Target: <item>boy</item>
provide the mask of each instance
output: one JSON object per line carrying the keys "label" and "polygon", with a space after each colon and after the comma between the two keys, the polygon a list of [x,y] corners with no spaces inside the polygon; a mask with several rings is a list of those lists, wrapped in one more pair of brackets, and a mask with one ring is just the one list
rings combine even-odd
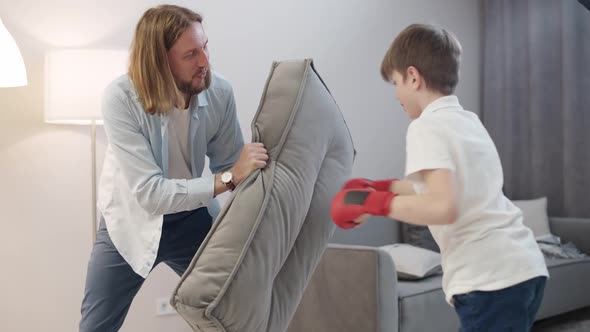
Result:
{"label": "boy", "polygon": [[522,212],[502,194],[503,175],[499,157],[491,138],[476,115],[463,109],[453,92],[458,82],[461,46],[454,36],[446,30],[428,25],[412,24],[402,31],[392,43],[382,62],[381,73],[384,79],[395,86],[397,98],[412,121],[407,132],[406,180],[383,180],[374,182],[366,179],[352,179],[335,197],[332,204],[332,215],[335,223],[342,228],[350,228],[362,224],[369,215],[380,215],[404,222],[428,226],[441,251],[443,274],[443,289],[448,303],[453,305],[459,317],[463,331],[529,331],[541,302],[548,272],[541,252],[530,230],[522,224]]}

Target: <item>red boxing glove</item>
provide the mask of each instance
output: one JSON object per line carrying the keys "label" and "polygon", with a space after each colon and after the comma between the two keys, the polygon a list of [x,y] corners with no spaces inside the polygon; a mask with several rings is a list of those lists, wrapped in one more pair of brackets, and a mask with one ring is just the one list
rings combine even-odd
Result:
{"label": "red boxing glove", "polygon": [[362,178],[358,178],[347,181],[342,190],[351,189],[365,189],[372,188],[378,191],[390,191],[393,182],[398,181],[398,179],[392,179],[373,181],[368,179]]}
{"label": "red boxing glove", "polygon": [[390,212],[391,203],[396,194],[388,191],[377,191],[370,189],[350,189],[338,192],[332,201],[331,210],[332,219],[337,226],[344,229],[349,229],[360,225],[353,221],[364,214],[369,214],[381,216],[388,216]]}

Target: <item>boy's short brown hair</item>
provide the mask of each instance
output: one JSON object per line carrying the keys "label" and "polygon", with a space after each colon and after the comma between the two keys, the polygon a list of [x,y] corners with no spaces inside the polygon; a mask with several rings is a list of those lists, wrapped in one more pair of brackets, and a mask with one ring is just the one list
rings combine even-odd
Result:
{"label": "boy's short brown hair", "polygon": [[459,79],[459,68],[461,52],[461,45],[453,34],[442,28],[424,24],[412,24],[403,30],[395,39],[384,56],[381,66],[381,75],[385,81],[391,82],[394,70],[400,73],[405,81],[408,67],[412,66],[416,67],[425,80],[428,89],[440,92],[445,95],[452,95]]}

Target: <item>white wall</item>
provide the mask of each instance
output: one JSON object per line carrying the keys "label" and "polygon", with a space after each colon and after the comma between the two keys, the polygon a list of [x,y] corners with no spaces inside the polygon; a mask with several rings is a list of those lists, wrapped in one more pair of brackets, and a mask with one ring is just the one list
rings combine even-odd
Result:
{"label": "white wall", "polygon": [[[90,156],[89,129],[85,127],[50,125],[43,123],[43,59],[45,51],[70,47],[93,48],[127,48],[135,25],[144,10],[161,1],[22,0],[18,1],[0,0],[0,15],[21,48],[27,67],[29,82],[28,87],[0,89],[0,219],[2,223],[0,290],[0,331],[76,331],[87,261],[90,251]],[[272,60],[313,56],[317,68],[341,107],[353,135],[358,153],[353,175],[377,178],[402,176],[404,159],[404,137],[408,121],[394,98],[393,88],[380,80],[379,69],[380,61],[391,40],[405,26],[416,21],[442,24],[456,32],[464,47],[462,79],[457,92],[466,108],[474,110],[479,107],[480,88],[479,0],[414,1],[388,0],[191,1],[172,1],[204,13],[206,33],[210,39],[211,59],[216,69],[234,84],[241,124],[248,140],[250,136],[250,121],[257,107],[262,89]],[[155,298],[168,297],[178,278],[166,266],[160,266],[149,278],[134,302],[123,331],[190,331],[178,316],[155,316]],[[390,225],[368,225],[361,235],[369,242],[386,241]],[[106,143],[103,131],[99,128],[98,137],[99,167]]]}

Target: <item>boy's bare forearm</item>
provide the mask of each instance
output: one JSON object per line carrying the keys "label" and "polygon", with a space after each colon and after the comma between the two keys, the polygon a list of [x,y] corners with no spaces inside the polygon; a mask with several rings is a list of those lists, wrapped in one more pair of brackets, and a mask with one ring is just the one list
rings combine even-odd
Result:
{"label": "boy's bare forearm", "polygon": [[388,217],[403,222],[419,225],[440,225],[451,224],[456,220],[458,212],[456,206],[441,194],[434,194],[426,193],[422,194],[399,195],[393,199]]}
{"label": "boy's bare forearm", "polygon": [[414,189],[413,183],[407,180],[399,180],[393,182],[391,187],[390,190],[391,191],[399,195],[415,195],[416,193]]}

